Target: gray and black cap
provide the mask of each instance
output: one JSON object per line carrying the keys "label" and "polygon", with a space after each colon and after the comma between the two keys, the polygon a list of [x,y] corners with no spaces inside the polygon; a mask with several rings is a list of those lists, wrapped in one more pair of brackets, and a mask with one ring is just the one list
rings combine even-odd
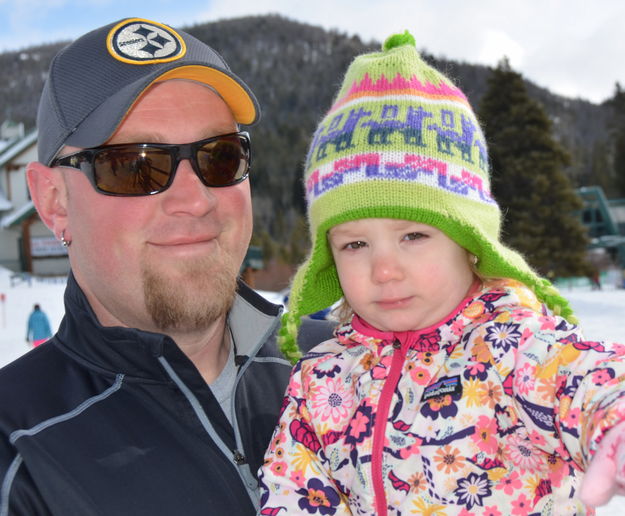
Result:
{"label": "gray and black cap", "polygon": [[254,95],[247,85],[232,72],[222,57],[209,46],[183,31],[174,29],[160,23],[138,18],[128,18],[97,29],[84,35],[59,52],[52,61],[40,101],[37,118],[38,132],[38,156],[41,163],[49,165],[64,145],[86,148],[102,145],[111,137],[125,116],[146,89],[154,83],[171,79],[189,79],[208,85],[218,93],[229,107],[237,123],[249,126],[260,118],[260,108]]}

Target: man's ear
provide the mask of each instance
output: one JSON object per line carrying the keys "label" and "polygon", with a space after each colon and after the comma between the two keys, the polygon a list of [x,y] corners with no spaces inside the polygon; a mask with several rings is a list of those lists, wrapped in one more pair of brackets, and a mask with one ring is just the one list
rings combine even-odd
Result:
{"label": "man's ear", "polygon": [[67,227],[67,188],[63,177],[60,171],[55,169],[50,168],[38,162],[32,162],[27,165],[26,174],[31,197],[40,217],[47,227],[58,237]]}

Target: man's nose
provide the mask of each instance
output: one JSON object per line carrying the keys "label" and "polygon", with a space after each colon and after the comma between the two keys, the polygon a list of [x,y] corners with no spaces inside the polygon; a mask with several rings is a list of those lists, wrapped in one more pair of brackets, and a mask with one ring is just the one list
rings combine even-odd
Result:
{"label": "man's nose", "polygon": [[173,181],[169,188],[164,193],[158,194],[163,196],[162,200],[165,211],[169,213],[183,212],[198,216],[202,215],[216,207],[217,197],[214,192],[214,188],[207,187],[202,182],[191,166],[191,162],[187,159],[182,159],[178,164]]}

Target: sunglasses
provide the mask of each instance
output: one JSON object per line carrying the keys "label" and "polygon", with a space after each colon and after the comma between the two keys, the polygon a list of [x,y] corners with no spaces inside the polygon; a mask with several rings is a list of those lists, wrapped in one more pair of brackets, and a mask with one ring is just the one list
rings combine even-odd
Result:
{"label": "sunglasses", "polygon": [[208,187],[225,187],[235,185],[248,177],[251,160],[251,151],[249,135],[245,132],[235,132],[185,144],[136,143],[109,145],[85,149],[72,154],[54,159],[50,166],[74,168],[83,172],[97,191],[105,195],[120,196],[143,196],[161,193],[171,186],[181,160],[186,159],[190,160],[192,168],[202,183]]}

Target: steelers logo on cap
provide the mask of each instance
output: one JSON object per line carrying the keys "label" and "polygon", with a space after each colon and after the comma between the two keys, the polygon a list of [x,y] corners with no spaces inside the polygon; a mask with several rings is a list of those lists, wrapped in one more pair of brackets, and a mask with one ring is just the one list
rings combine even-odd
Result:
{"label": "steelers logo on cap", "polygon": [[171,28],[165,25],[144,19],[135,18],[124,20],[111,29],[107,37],[107,47],[110,54],[117,60],[132,64],[149,64],[172,61],[181,58],[186,53],[186,47],[183,39]]}

